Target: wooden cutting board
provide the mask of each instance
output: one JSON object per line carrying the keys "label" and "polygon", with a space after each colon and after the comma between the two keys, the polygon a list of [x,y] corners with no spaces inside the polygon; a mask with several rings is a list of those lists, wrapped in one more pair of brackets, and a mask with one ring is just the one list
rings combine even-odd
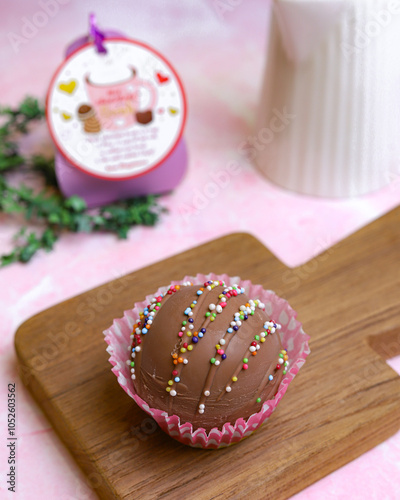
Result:
{"label": "wooden cutting board", "polygon": [[[248,234],[233,234],[193,249],[101,286],[57,305],[29,319],[17,331],[15,342],[22,379],[102,499],[226,499],[284,499],[350,461],[395,433],[400,427],[400,377],[386,364],[385,359],[400,354],[400,207],[300,267],[289,270],[257,240]],[[162,432],[121,389],[111,371],[102,332],[127,309],[163,284],[198,272],[237,275],[274,290],[290,302],[311,338],[311,355],[269,421],[251,437],[236,445],[217,451],[193,449],[177,443]]]}

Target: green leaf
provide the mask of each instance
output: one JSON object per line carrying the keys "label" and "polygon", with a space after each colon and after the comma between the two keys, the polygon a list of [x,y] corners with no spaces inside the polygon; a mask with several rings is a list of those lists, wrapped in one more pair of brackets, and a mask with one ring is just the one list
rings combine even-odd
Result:
{"label": "green leaf", "polygon": [[33,256],[40,248],[41,246],[40,241],[37,237],[35,233],[30,233],[28,236],[27,240],[27,244],[21,247],[20,246],[19,259],[22,262],[28,262]]}
{"label": "green leaf", "polygon": [[118,237],[122,239],[126,239],[127,238],[130,227],[131,226],[126,225],[125,226],[121,226],[121,227],[117,229],[117,233]]}
{"label": "green leaf", "polygon": [[90,216],[86,214],[81,214],[77,216],[76,216],[74,220],[76,225],[76,231],[79,232],[87,232],[87,233],[91,232],[92,226],[92,220]]}
{"label": "green leaf", "polygon": [[48,186],[58,187],[58,184],[55,172],[54,162],[54,158],[47,158],[43,156],[39,155],[34,155],[31,159],[31,166],[34,171],[42,175],[45,181]]}
{"label": "green leaf", "polygon": [[58,237],[51,228],[47,228],[42,235],[41,240],[42,247],[48,251],[52,250],[55,242],[57,241]]}
{"label": "green leaf", "polygon": [[76,195],[74,195],[65,200],[64,207],[70,208],[75,212],[80,212],[84,211],[87,207],[86,203],[83,199]]}
{"label": "green leaf", "polygon": [[0,258],[0,267],[4,267],[18,261],[18,256],[17,252],[13,251],[13,252],[9,254],[3,255]]}
{"label": "green leaf", "polygon": [[2,210],[6,213],[20,213],[24,211],[23,206],[21,205],[9,195],[5,194],[5,196],[0,201],[0,205]]}
{"label": "green leaf", "polygon": [[98,215],[94,215],[93,218],[93,223],[98,226],[100,226],[104,224],[105,220],[106,219],[102,216]]}
{"label": "green leaf", "polygon": [[60,221],[60,217],[58,213],[51,213],[48,218],[48,222],[52,224],[58,224]]}
{"label": "green leaf", "polygon": [[[0,114],[3,118],[0,128],[0,211],[9,215],[20,214],[32,224],[40,223],[44,228],[43,233],[39,236],[34,232],[27,233],[24,227],[15,237],[15,245],[13,251],[0,257],[0,265],[5,266],[17,261],[28,262],[41,249],[50,251],[61,234],[66,231],[77,232],[111,232],[124,239],[128,237],[129,230],[137,224],[154,226],[166,210],[158,205],[156,196],[147,196],[134,198],[110,204],[95,210],[88,210],[86,202],[76,194],[66,200],[58,190],[54,166],[54,158],[48,158],[41,155],[25,156],[20,153],[16,138],[19,133],[27,133],[32,122],[40,120],[44,117],[44,107],[34,97],[28,97],[17,107],[0,107]],[[46,188],[38,193],[23,184],[16,188],[8,182],[8,177],[14,171],[23,169],[36,173],[44,180]]]}
{"label": "green leaf", "polygon": [[32,119],[40,118],[44,116],[44,109],[40,107],[39,103],[37,99],[32,97],[26,97],[22,103],[21,103],[19,108],[19,112],[27,118]]}

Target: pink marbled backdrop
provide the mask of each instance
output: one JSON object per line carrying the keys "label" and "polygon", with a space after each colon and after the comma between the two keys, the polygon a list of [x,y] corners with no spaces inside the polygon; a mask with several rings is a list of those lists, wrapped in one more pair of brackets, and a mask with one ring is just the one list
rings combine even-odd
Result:
{"label": "pink marbled backdrop", "polygon": [[[26,93],[44,97],[47,85],[67,43],[86,31],[88,11],[96,9],[101,25],[119,29],[156,47],[170,59],[182,77],[188,94],[189,118],[185,135],[190,149],[190,168],[183,182],[173,194],[163,197],[162,202],[171,211],[155,229],[133,229],[126,242],[109,235],[70,235],[63,237],[51,254],[38,256],[27,266],[15,265],[0,271],[1,336],[0,361],[0,498],[79,500],[96,498],[86,480],[54,433],[49,424],[19,381],[16,371],[13,337],[17,326],[30,316],[62,300],[115,277],[232,231],[247,231],[254,234],[282,260],[292,266],[302,263],[400,203],[400,179],[395,179],[387,188],[363,198],[338,201],[316,199],[287,192],[272,185],[258,174],[237,152],[238,145],[252,133],[262,73],[269,2],[261,0],[232,1],[192,0],[183,2],[178,0],[161,1],[151,0],[100,2],[59,0],[58,10],[31,38],[14,50],[9,39],[10,32],[21,36],[25,17],[31,22],[46,2],[55,4],[56,0],[26,2],[1,0],[0,32],[1,104],[17,103]],[[297,495],[297,500],[344,499],[397,499],[400,491],[400,432],[386,442]],[[5,491],[6,453],[6,383],[14,381],[18,383],[18,492],[15,496]],[[237,161],[241,167],[239,175],[231,176],[215,197],[209,188],[214,176],[232,161]],[[9,250],[11,236],[17,230],[18,222],[2,216],[0,220],[0,252]],[[48,149],[50,145],[45,127],[41,127],[26,142],[25,147],[30,151]],[[223,16],[218,11],[217,6],[224,4],[229,7]],[[400,359],[390,362],[399,371]],[[201,194],[201,209],[196,209]]]}

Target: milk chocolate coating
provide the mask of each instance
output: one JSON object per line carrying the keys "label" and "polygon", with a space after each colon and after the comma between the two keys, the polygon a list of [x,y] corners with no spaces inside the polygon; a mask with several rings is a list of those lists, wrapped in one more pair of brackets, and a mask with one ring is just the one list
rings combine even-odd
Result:
{"label": "milk chocolate coating", "polygon": [[[214,427],[222,428],[223,424],[227,422],[234,424],[237,419],[241,417],[245,419],[260,410],[264,401],[273,398],[277,391],[282,378],[283,367],[277,370],[278,354],[282,348],[279,330],[265,337],[265,343],[258,342],[260,348],[255,356],[249,355],[248,350],[255,336],[266,330],[263,324],[271,319],[258,307],[253,315],[248,317],[224,347],[227,358],[217,366],[210,363],[210,359],[216,356],[216,344],[227,335],[227,329],[241,305],[245,305],[250,299],[244,294],[229,298],[226,306],[213,322],[207,321],[205,315],[211,303],[218,304],[218,295],[222,293],[223,288],[219,286],[210,291],[205,290],[200,297],[195,294],[201,285],[183,287],[175,294],[164,297],[148,333],[142,336],[141,352],[135,358],[136,378],[134,384],[138,395],[154,408],[178,415],[182,423],[191,422],[194,429],[202,427],[208,431]],[[193,311],[194,328],[191,332],[198,331],[207,323],[206,332],[197,344],[193,344],[193,350],[178,355],[188,359],[188,364],[173,365],[172,354],[182,342],[192,343],[185,331],[181,341],[178,334],[186,317],[183,312],[196,299],[197,304]],[[173,387],[177,392],[176,396],[171,396],[166,390],[169,380],[173,379],[172,372],[177,365],[180,371],[180,383],[174,383]],[[240,369],[236,382],[232,382],[232,377],[242,365],[244,356],[248,358],[248,370]],[[215,375],[211,384],[206,382],[210,369]],[[199,404],[204,401],[205,407],[204,414],[199,413]],[[210,396],[203,397],[204,390],[210,390]],[[231,393],[225,390],[227,385],[232,387]],[[267,380],[270,374],[275,378],[271,381]],[[257,403],[257,397],[261,397],[261,402]]]}

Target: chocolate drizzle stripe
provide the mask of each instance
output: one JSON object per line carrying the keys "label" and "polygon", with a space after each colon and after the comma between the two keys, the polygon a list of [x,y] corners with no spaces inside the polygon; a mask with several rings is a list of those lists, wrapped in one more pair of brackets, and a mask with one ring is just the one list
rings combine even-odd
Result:
{"label": "chocolate drizzle stripe", "polygon": [[[230,377],[229,381],[225,384],[215,402],[219,402],[223,397],[226,393],[226,387],[228,386],[232,387],[232,383],[233,384],[237,383],[232,381],[233,377],[237,377],[241,371],[242,371],[244,362],[243,361],[244,358],[248,358],[248,360],[255,357],[252,353],[248,347],[248,349],[245,354],[241,357],[242,360],[234,372]],[[231,336],[227,345],[226,343],[226,346],[225,351],[228,347],[230,342],[234,336],[236,332],[231,332],[233,333],[227,334]],[[251,336],[250,344],[253,338],[253,331],[250,330]],[[250,317],[246,320],[247,322],[250,318]]]}
{"label": "chocolate drizzle stripe", "polygon": [[[140,377],[140,371],[141,367],[142,357],[143,348],[146,336],[147,335],[151,332],[151,327],[149,332],[145,335],[141,335],[141,339],[142,343],[140,344],[141,348],[139,352],[136,352],[135,359],[134,357],[135,365],[135,372],[136,378]],[[160,309],[158,310],[153,318],[157,316],[157,314],[161,309],[161,308],[167,301],[173,295],[168,295],[166,292],[161,303]],[[155,294],[153,298],[157,297],[159,295]],[[131,345],[131,355],[132,353],[132,343]]]}
{"label": "chocolate drizzle stripe", "polygon": [[238,377],[239,373],[242,371],[244,362],[243,363],[243,358],[247,358],[249,359],[250,354],[251,356],[251,352],[248,348],[246,352],[242,357],[242,359],[238,366],[235,370],[230,380],[230,384],[229,383],[229,381],[225,386],[225,388],[229,385],[236,383],[232,381],[233,377]]}
{"label": "chocolate drizzle stripe", "polygon": [[140,375],[140,371],[142,357],[143,343],[143,341],[141,345],[141,349],[138,353],[137,351],[134,359],[133,357],[135,364],[135,374],[137,379]]}
{"label": "chocolate drizzle stripe", "polygon": [[[200,307],[205,300],[207,295],[206,291],[211,292],[212,290],[205,288],[203,292],[199,297],[197,294],[198,289],[196,292],[196,297],[195,299],[197,302],[193,316],[194,321],[196,317],[196,311],[199,311]],[[171,354],[179,354],[180,349],[183,345],[184,341],[184,337],[181,337],[179,343],[179,347],[174,349]],[[189,361],[190,355],[195,349],[195,348],[191,351],[186,350],[186,353],[180,353],[180,357]],[[176,370],[178,371],[178,375],[181,379],[181,374],[183,369],[184,363],[179,363],[181,364],[174,365]],[[209,318],[206,318],[201,325],[199,329],[208,327],[210,322]],[[174,398],[172,396],[169,401],[168,408],[168,413],[172,413],[173,402]],[[174,382],[171,387],[171,389],[176,389],[176,384],[178,383]]]}
{"label": "chocolate drizzle stripe", "polygon": [[[206,299],[211,293],[215,289],[219,286],[223,287],[223,291],[228,285],[217,285],[210,289],[205,286],[203,292],[199,297],[196,290],[196,298],[197,302],[196,306],[195,311],[199,311],[201,306]],[[202,395],[199,402],[199,406],[201,404],[204,397],[205,399],[204,393],[208,384],[212,385],[212,382],[216,372],[212,370],[213,366],[217,367],[219,366],[211,365],[208,372],[205,383],[202,390]],[[198,329],[199,331],[203,328],[207,328],[211,322],[211,316],[205,318],[205,319]],[[182,337],[179,343],[179,347],[174,349],[178,352],[174,352],[171,354],[178,354],[179,351],[184,342]],[[182,372],[183,366],[183,362],[182,365],[179,369],[177,364],[175,369],[176,369],[178,373],[179,379]],[[173,403],[171,400],[168,405],[169,414],[172,412]],[[180,356],[189,360],[189,352],[193,352],[194,348],[192,351],[186,351],[186,356]],[[171,389],[175,389],[177,383],[174,382],[171,386]],[[220,358],[220,355],[217,356]],[[182,381],[178,382],[181,383]]]}
{"label": "chocolate drizzle stripe", "polygon": [[[195,309],[194,307],[193,320],[194,320],[196,316],[195,315],[199,308],[198,306],[201,306],[203,301],[204,301],[207,294],[203,293],[202,295],[198,296],[196,290],[196,297],[194,300],[198,301],[197,302]],[[174,350],[172,351],[171,355],[175,353],[177,354],[180,349],[185,341],[184,336],[185,338],[186,330],[181,338],[180,338],[175,346]],[[204,328],[204,323],[203,325],[202,324],[200,328]],[[192,337],[188,337],[189,340]],[[193,302],[192,300],[191,305]]]}
{"label": "chocolate drizzle stripe", "polygon": [[[246,358],[250,361],[250,359],[256,357],[252,355],[252,353],[249,348],[248,348],[246,352],[242,357],[242,359],[238,366],[229,380],[225,385],[224,389],[222,389],[221,393],[217,399],[217,401],[221,400],[223,396],[227,391],[226,392],[226,387],[230,386],[232,389],[232,384],[233,384],[237,383],[233,381],[233,377],[238,377],[238,376],[241,372],[243,370],[243,366],[244,362],[243,359]],[[251,332],[251,335],[253,335],[253,332]]]}
{"label": "chocolate drizzle stripe", "polygon": [[[198,408],[201,404],[205,404],[205,402],[209,396],[205,396],[205,391],[209,391],[211,393],[212,386],[213,384],[218,367],[221,366],[222,357],[218,353],[215,357],[216,360],[220,361],[219,365],[211,364],[207,376],[198,405]],[[226,352],[230,343],[232,339],[236,334],[236,331],[231,332],[227,332],[227,329],[229,328],[231,321],[229,321],[229,325],[225,330],[226,334],[222,338],[229,341],[224,343],[224,351]],[[225,393],[225,390],[223,389],[220,394],[215,401],[219,401]],[[242,321],[248,321],[251,316],[246,320]],[[252,331],[250,330],[251,335],[253,335]]]}
{"label": "chocolate drizzle stripe", "polygon": [[[208,396],[205,396],[205,391],[211,391],[216,372],[220,365],[210,364],[210,365],[206,380],[203,386],[201,395],[198,404],[198,409],[201,404],[205,404],[205,402]],[[226,336],[229,335],[231,336],[229,340],[228,345],[225,344],[225,351],[228,346],[230,341],[233,337],[235,333],[225,333],[224,340]],[[215,359],[221,362],[221,355],[215,355]]]}
{"label": "chocolate drizzle stripe", "polygon": [[[270,384],[269,376],[273,374],[274,370],[273,367],[271,370],[271,366],[272,368],[274,364],[274,361],[272,361],[266,373],[266,374],[260,384],[259,388],[259,389],[256,393],[255,398],[256,399],[261,396],[261,395],[269,384]],[[261,387],[263,388],[260,389],[260,387]]]}
{"label": "chocolate drizzle stripe", "polygon": [[[230,343],[234,336],[235,336],[236,332],[228,333],[227,331],[227,334],[223,337],[226,342],[224,346],[224,349],[226,353]],[[219,395],[216,400],[218,403],[225,393],[225,385],[224,387]]]}

